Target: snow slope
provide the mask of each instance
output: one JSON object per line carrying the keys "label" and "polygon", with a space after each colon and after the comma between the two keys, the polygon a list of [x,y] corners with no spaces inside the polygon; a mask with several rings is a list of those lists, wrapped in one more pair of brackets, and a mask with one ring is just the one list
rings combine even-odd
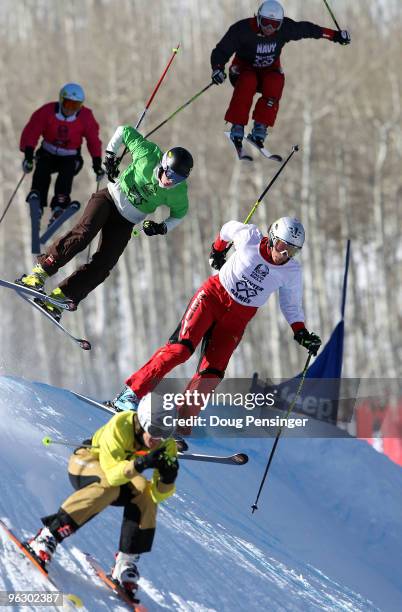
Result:
{"label": "snow slope", "polygon": [[[153,552],[142,556],[140,563],[142,601],[151,611],[179,610],[184,612],[286,610],[373,610],[396,611],[402,609],[402,589],[400,572],[402,543],[402,470],[363,442],[352,439],[315,439],[281,439],[257,512],[252,515],[249,507],[254,500],[272,440],[198,439],[190,445],[196,451],[217,453],[240,450],[250,454],[250,462],[243,467],[182,462],[176,496],[161,507]],[[80,442],[108,419],[106,414],[82,402],[65,390],[9,377],[0,377],[0,515],[17,533],[27,536],[39,529],[41,516],[55,511],[71,490],[66,470],[70,449],[62,446],[43,447],[41,440],[45,434]],[[89,551],[108,569],[111,565],[118,540],[121,508],[109,508],[59,548],[50,573],[64,592],[74,593],[83,599],[85,609],[90,611],[125,610],[124,606],[90,576],[83,552]],[[42,577],[14,552],[13,544],[0,535],[0,590],[43,590]]]}

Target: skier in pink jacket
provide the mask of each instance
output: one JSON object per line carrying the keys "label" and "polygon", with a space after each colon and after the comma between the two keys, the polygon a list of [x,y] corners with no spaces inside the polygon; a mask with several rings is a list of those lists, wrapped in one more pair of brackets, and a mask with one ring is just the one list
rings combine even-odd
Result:
{"label": "skier in pink jacket", "polygon": [[[38,198],[41,210],[47,205],[47,198],[52,174],[57,173],[54,189],[54,195],[50,203],[52,216],[49,223],[56,219],[69,204],[73,180],[82,168],[83,164],[83,159],[80,152],[83,140],[86,139],[89,152],[92,157],[93,169],[98,181],[105,175],[102,165],[102,143],[99,137],[99,127],[91,110],[83,105],[85,98],[84,89],[77,83],[67,83],[61,88],[58,102],[54,101],[45,104],[34,112],[22,132],[20,142],[20,149],[24,154],[24,159],[22,164],[24,172],[30,173],[35,165],[31,190],[27,197],[27,203],[32,198]],[[34,156],[34,151],[41,135],[43,139]]]}

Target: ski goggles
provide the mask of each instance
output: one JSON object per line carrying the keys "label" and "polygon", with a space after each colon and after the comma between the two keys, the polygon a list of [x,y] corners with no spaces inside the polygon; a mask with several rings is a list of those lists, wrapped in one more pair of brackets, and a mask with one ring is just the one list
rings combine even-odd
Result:
{"label": "ski goggles", "polygon": [[178,184],[186,179],[187,178],[175,172],[169,167],[167,167],[164,171],[167,178],[173,182],[174,184]]}
{"label": "ski goggles", "polygon": [[70,111],[77,111],[81,108],[82,104],[82,102],[65,98],[63,99],[62,100],[62,105],[65,110]]}
{"label": "ski goggles", "polygon": [[261,16],[260,19],[260,26],[263,30],[271,33],[272,32],[277,31],[280,27],[282,22],[278,20]]}
{"label": "ski goggles", "polygon": [[275,250],[282,254],[287,253],[288,257],[293,257],[299,253],[301,249],[302,248],[290,244],[285,241],[278,238],[276,238],[273,243]]}

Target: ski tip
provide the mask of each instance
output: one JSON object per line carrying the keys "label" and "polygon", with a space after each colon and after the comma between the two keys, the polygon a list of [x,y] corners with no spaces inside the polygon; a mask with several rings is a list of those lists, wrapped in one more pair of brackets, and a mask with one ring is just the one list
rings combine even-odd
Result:
{"label": "ski tip", "polygon": [[254,158],[250,155],[244,152],[244,148],[243,147],[239,148],[234,143],[231,138],[231,132],[229,131],[224,131],[224,134],[234,147],[236,151],[239,160],[242,161],[247,161],[252,162]]}
{"label": "ski tip", "polygon": [[234,463],[239,464],[237,465],[242,465],[246,464],[249,460],[249,458],[247,454],[243,453],[239,453],[235,455],[234,454],[233,459]]}
{"label": "ski tip", "polygon": [[280,163],[284,160],[283,159],[280,155],[275,154],[271,154],[270,157],[270,159],[276,161]]}
{"label": "ski tip", "polygon": [[91,350],[91,344],[88,340],[82,339],[78,341],[80,346],[83,350]]}

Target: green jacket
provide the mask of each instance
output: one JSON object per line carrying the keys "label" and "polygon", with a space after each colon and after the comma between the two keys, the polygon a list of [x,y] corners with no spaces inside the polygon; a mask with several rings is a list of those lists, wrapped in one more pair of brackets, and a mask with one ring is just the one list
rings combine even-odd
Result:
{"label": "green jacket", "polygon": [[154,171],[161,161],[163,154],[160,148],[155,144],[147,140],[132,126],[124,126],[123,133],[123,142],[130,152],[133,158],[131,163],[118,179],[122,190],[132,204],[145,214],[153,213],[157,207],[164,205],[170,208],[170,216],[176,218],[183,218],[188,210],[187,185],[185,181],[169,189],[161,188],[158,183],[158,179]]}

